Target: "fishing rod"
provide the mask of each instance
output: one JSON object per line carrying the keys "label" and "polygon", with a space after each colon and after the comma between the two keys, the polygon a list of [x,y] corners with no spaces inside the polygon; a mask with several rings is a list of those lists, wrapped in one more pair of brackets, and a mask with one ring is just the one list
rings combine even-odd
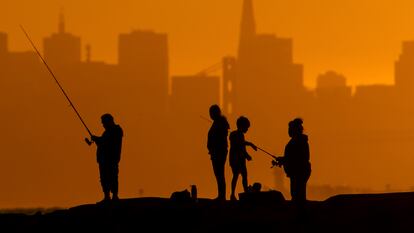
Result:
{"label": "fishing rod", "polygon": [[[276,160],[277,158],[278,157],[274,155],[258,146],[255,145],[257,149],[272,157],[272,158]],[[211,123],[213,122],[209,119],[201,115],[200,116],[201,118]]]}
{"label": "fishing rod", "polygon": [[277,156],[274,155],[261,148],[257,146],[256,145],[257,149],[258,149],[266,154],[270,156],[274,159],[277,159]]}
{"label": "fishing rod", "polygon": [[72,102],[63,88],[59,82],[49,66],[38,50],[37,48],[22,25],[20,25],[20,27],[23,32],[33,48],[44,64],[56,83],[60,89],[74,111],[90,136],[92,137],[92,133],[91,132],[87,126],[79,113]]}

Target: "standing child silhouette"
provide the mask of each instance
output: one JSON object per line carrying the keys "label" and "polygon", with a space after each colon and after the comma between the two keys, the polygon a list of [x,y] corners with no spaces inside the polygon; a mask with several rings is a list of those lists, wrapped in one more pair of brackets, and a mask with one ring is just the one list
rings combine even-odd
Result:
{"label": "standing child silhouette", "polygon": [[250,161],[253,158],[247,153],[246,146],[250,146],[257,151],[257,147],[253,143],[246,141],[244,135],[248,130],[250,126],[250,122],[247,117],[242,116],[238,118],[237,123],[237,130],[231,132],[230,137],[230,154],[229,158],[230,162],[230,165],[232,169],[233,176],[231,186],[231,200],[237,200],[235,195],[235,191],[237,183],[238,177],[240,174],[242,177],[242,181],[244,192],[248,192],[248,180],[247,173],[246,160]]}

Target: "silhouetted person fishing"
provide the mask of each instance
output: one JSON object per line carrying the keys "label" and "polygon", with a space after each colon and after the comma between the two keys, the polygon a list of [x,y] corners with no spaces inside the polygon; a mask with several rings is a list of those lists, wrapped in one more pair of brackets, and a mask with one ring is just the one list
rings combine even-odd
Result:
{"label": "silhouetted person fishing", "polygon": [[225,170],[225,165],[227,157],[228,149],[228,143],[227,139],[229,128],[230,128],[227,120],[222,114],[220,109],[218,105],[212,105],[209,110],[210,117],[213,121],[208,133],[207,147],[211,158],[214,173],[217,182],[218,192],[217,200],[226,200],[226,193]]}
{"label": "silhouetted person fishing", "polygon": [[97,145],[97,161],[99,165],[100,179],[104,195],[103,202],[110,200],[110,191],[113,195],[113,200],[118,200],[118,164],[120,160],[122,142],[123,132],[121,128],[114,123],[113,117],[109,114],[104,114],[101,118],[105,131],[101,137],[93,135],[73,103],[66,92],[63,88],[50,67],[42,56],[24,28],[20,26],[31,45],[44,64],[46,68],[65,97],[74,111],[80,121],[87,131],[91,138],[92,142],[87,138],[84,139],[90,146],[94,141]]}
{"label": "silhouetted person fishing", "polygon": [[303,133],[303,119],[297,118],[289,122],[288,127],[288,133],[291,138],[287,145],[285,147],[284,156],[277,158],[277,161],[273,161],[275,165],[283,165],[285,173],[290,179],[290,189],[292,201],[302,207],[306,202],[306,185],[311,173],[310,154],[308,140],[308,136]]}
{"label": "silhouetted person fishing", "polygon": [[229,158],[230,162],[230,165],[232,169],[233,176],[231,186],[231,200],[237,200],[235,194],[238,177],[240,174],[242,177],[242,183],[244,192],[248,192],[248,180],[247,173],[246,160],[250,161],[252,158],[248,153],[245,146],[251,146],[255,151],[258,148],[252,143],[246,141],[244,135],[248,130],[250,126],[250,122],[247,117],[242,116],[238,118],[237,123],[237,130],[231,132],[230,137],[230,154]]}
{"label": "silhouetted person fishing", "polygon": [[120,161],[121,155],[122,142],[123,132],[122,128],[114,122],[113,116],[109,114],[105,114],[101,116],[101,121],[103,126],[105,130],[102,136],[98,136],[92,135],[91,138],[92,142],[87,139],[84,140],[90,145],[93,141],[97,146],[97,161],[99,165],[100,180],[103,192],[104,192],[104,198],[101,203],[103,203],[111,200],[110,193],[112,193],[112,200],[119,200],[118,193],[118,165]]}

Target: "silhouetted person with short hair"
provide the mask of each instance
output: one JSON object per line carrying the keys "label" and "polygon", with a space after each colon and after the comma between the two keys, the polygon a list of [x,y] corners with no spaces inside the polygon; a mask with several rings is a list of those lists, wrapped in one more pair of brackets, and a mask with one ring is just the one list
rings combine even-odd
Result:
{"label": "silhouetted person with short hair", "polygon": [[212,105],[209,110],[210,117],[213,121],[212,125],[208,133],[208,137],[207,146],[211,159],[213,168],[217,183],[218,193],[217,200],[226,200],[226,193],[225,170],[225,165],[227,157],[228,149],[228,143],[227,138],[228,134],[229,126],[227,119],[223,116],[220,109],[218,105]]}
{"label": "silhouetted person with short hair", "polygon": [[285,147],[284,156],[278,158],[279,163],[283,165],[285,173],[290,179],[290,189],[292,201],[302,207],[306,202],[306,185],[311,173],[310,154],[308,140],[308,136],[303,133],[303,119],[297,118],[289,122],[289,126],[288,133],[291,138],[287,145]]}
{"label": "silhouetted person with short hair", "polygon": [[101,137],[94,135],[91,137],[92,141],[96,143],[97,147],[97,161],[99,165],[100,181],[104,195],[103,203],[111,200],[110,193],[112,193],[112,200],[119,200],[118,193],[118,171],[119,173],[118,165],[120,161],[121,155],[122,142],[123,132],[122,128],[114,122],[113,116],[107,113],[101,116],[101,121],[103,126],[105,130]]}
{"label": "silhouetted person with short hair", "polygon": [[250,126],[250,121],[246,117],[242,116],[238,118],[237,123],[237,130],[231,132],[230,137],[230,165],[232,169],[233,176],[231,186],[231,200],[237,200],[235,194],[238,177],[240,174],[242,177],[242,181],[244,192],[248,192],[249,190],[247,173],[246,160],[250,161],[253,158],[247,153],[246,146],[251,146],[255,151],[258,148],[252,143],[246,141],[244,135],[248,130]]}

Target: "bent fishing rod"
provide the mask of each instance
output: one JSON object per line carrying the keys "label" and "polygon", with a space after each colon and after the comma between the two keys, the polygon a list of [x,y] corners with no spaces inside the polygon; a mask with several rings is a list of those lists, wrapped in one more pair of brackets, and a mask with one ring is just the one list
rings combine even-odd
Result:
{"label": "bent fishing rod", "polygon": [[[256,145],[255,145],[257,149],[272,157],[273,159],[277,159],[277,156],[274,155],[263,149]],[[209,119],[201,115],[200,116],[201,118],[211,123],[213,122]]]}
{"label": "bent fishing rod", "polygon": [[20,27],[23,32],[33,48],[39,57],[42,61],[49,72],[60,89],[63,94],[66,98],[72,108],[90,136],[92,137],[92,134],[74,105],[61,85],[49,66],[45,60],[42,56],[33,42],[26,31],[25,30],[21,24]]}

